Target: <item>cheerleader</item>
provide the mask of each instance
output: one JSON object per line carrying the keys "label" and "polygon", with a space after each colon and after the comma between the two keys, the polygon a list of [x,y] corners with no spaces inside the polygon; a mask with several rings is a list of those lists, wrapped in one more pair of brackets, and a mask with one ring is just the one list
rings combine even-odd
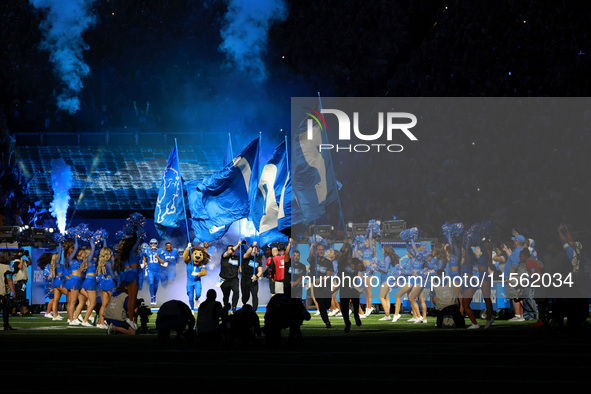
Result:
{"label": "cheerleader", "polygon": [[[423,245],[419,245],[419,249],[416,246],[413,239],[411,239],[411,246],[407,241],[407,251],[412,256],[411,263],[413,281],[412,286],[413,286],[408,296],[411,306],[412,318],[407,321],[417,323],[427,323],[426,314],[426,305],[423,295],[422,297],[424,281],[426,279],[426,275],[424,275],[424,270],[427,259]],[[420,302],[423,313],[422,316],[419,307]],[[417,298],[419,299],[419,303],[417,303]]]}
{"label": "cheerleader", "polygon": [[84,287],[84,283],[86,279],[87,260],[90,254],[91,248],[86,246],[80,248],[84,256],[80,265],[80,269],[82,278],[82,286],[78,295],[78,303],[75,309],[75,314],[74,312],[75,319],[79,320],[82,323],[84,320],[82,316],[82,310],[87,303],[88,299],[88,295]]}
{"label": "cheerleader", "polygon": [[99,312],[99,317],[97,327],[105,329],[109,328],[105,325],[104,312],[110,300],[112,292],[117,288],[118,278],[113,269],[113,255],[111,249],[106,246],[106,241],[103,242],[103,247],[99,252],[98,263],[97,261],[96,271],[99,275],[98,290],[100,291],[101,299],[101,306]]}
{"label": "cheerleader", "polygon": [[128,316],[134,316],[135,305],[137,296],[139,289],[139,278],[140,272],[138,248],[142,240],[138,230],[131,237],[123,238],[118,245],[114,261],[115,269],[121,276],[120,285],[127,287],[129,298],[127,308]]}
{"label": "cheerleader", "polygon": [[[57,312],[59,301],[63,293],[66,297],[68,292],[64,285],[65,280],[64,275],[64,266],[62,263],[62,252],[63,250],[62,243],[59,243],[57,252],[52,255],[49,271],[49,280],[51,281],[50,290],[53,294],[52,315],[52,320],[56,321],[64,319]],[[66,241],[67,246],[70,244],[70,240]]]}
{"label": "cheerleader", "polygon": [[369,230],[362,244],[360,242],[356,242],[354,250],[354,257],[362,261],[366,269],[365,281],[364,285],[366,289],[366,306],[365,315],[368,316],[372,313],[374,309],[372,305],[373,295],[373,290],[371,284],[371,276],[373,276],[373,272],[367,268],[372,264],[372,260],[375,255],[375,241],[373,238],[373,228],[369,226]]}
{"label": "cheerleader", "polygon": [[447,265],[448,257],[446,252],[445,247],[442,243],[435,243],[433,245],[431,254],[428,258],[426,265],[428,277],[425,283],[425,287],[431,287],[431,278],[438,272],[445,269]]}
{"label": "cheerleader", "polygon": [[378,265],[377,269],[381,276],[381,282],[379,295],[378,297],[385,312],[385,316],[378,320],[390,321],[390,311],[391,305],[389,296],[390,288],[387,282],[392,267],[399,263],[399,258],[394,251],[391,245],[384,245],[382,248],[384,256],[384,260]]}
{"label": "cheerleader", "polygon": [[83,320],[82,325],[88,327],[94,326],[88,322],[96,305],[97,295],[97,268],[95,254],[96,243],[92,239],[89,253],[82,267],[86,272],[86,276],[82,286],[87,298],[87,306],[86,313]]}
{"label": "cheerleader", "polygon": [[75,318],[75,305],[81,290],[83,281],[81,269],[81,265],[86,256],[84,251],[78,247],[78,237],[75,237],[74,245],[68,249],[68,258],[66,261],[66,266],[68,273],[65,286],[68,291],[67,300],[67,304],[68,324],[72,326],[80,325],[81,323],[79,320]]}
{"label": "cheerleader", "polygon": [[412,273],[411,259],[411,255],[408,250],[406,258],[401,259],[399,263],[394,268],[395,275],[406,278],[406,280],[402,281],[403,286],[399,287],[398,291],[396,292],[395,299],[395,313],[392,320],[393,323],[397,321],[401,316],[400,312],[402,303],[402,297],[407,294],[411,291],[413,286],[410,282],[409,278]]}

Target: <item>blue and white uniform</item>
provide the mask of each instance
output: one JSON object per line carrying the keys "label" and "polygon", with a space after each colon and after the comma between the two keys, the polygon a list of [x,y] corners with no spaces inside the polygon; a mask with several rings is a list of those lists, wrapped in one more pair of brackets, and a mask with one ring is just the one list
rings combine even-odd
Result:
{"label": "blue and white uniform", "polygon": [[66,280],[64,287],[69,290],[79,290],[82,288],[83,280],[82,276],[72,274],[75,271],[80,271],[81,261],[76,259],[72,259],[69,269],[69,274],[70,278]]}
{"label": "blue and white uniform", "polygon": [[83,283],[82,288],[88,291],[97,291],[97,281],[96,272],[97,268],[95,258],[89,257],[87,264],[86,276]]}
{"label": "blue and white uniform", "polygon": [[202,286],[201,279],[198,275],[201,269],[206,269],[206,266],[197,266],[192,261],[186,264],[186,272],[187,280],[186,289],[189,301],[189,306],[194,310],[194,301],[198,301],[201,296],[202,290]]}
{"label": "blue and white uniform", "polygon": [[164,249],[159,250],[159,257],[167,263],[167,267],[161,267],[161,280],[163,284],[169,281],[173,282],[176,277],[176,265],[179,255],[178,249],[174,248],[169,252]]}
{"label": "blue and white uniform", "polygon": [[158,259],[158,249],[147,249],[146,253],[148,268],[148,273],[149,287],[151,298],[151,303],[154,304],[156,303],[156,296],[160,279],[161,264]]}
{"label": "blue and white uniform", "polygon": [[99,290],[104,291],[108,291],[112,292],[116,290],[118,277],[117,278],[113,269],[113,264],[112,260],[108,260],[105,265],[105,274],[100,273],[98,279],[99,281],[98,286]]}

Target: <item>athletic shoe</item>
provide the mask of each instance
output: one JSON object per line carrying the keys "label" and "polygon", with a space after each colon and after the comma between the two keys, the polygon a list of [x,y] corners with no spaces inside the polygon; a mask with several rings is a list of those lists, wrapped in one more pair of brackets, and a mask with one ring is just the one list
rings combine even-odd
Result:
{"label": "athletic shoe", "polygon": [[522,322],[526,320],[522,317],[524,316],[516,315],[514,317],[508,320],[508,321],[513,322]]}
{"label": "athletic shoe", "polygon": [[63,317],[62,317],[58,315],[57,317],[53,317],[52,320],[55,321],[59,321],[63,320]]}
{"label": "athletic shoe", "polygon": [[318,311],[312,316],[320,316],[320,312]]}
{"label": "athletic shoe", "polygon": [[407,322],[412,322],[413,323],[417,321],[417,319],[413,317],[413,318],[407,320]]}
{"label": "athletic shoe", "polygon": [[389,316],[385,316],[377,320],[382,321],[389,321],[390,319],[390,317]]}
{"label": "athletic shoe", "polygon": [[394,315],[392,321],[393,323],[397,321],[401,316],[399,313],[398,315]]}
{"label": "athletic shoe", "polygon": [[485,325],[484,328],[485,329],[487,329],[491,327],[494,321],[494,319],[489,319],[491,320],[487,320]]}
{"label": "athletic shoe", "polygon": [[200,301],[198,300],[196,300],[196,304],[195,304],[197,309],[198,309],[200,305]]}
{"label": "athletic shoe", "polygon": [[472,324],[468,327],[466,328],[468,329],[478,329],[481,327],[477,324]]}
{"label": "athletic shoe", "polygon": [[220,288],[223,282],[221,279],[218,283],[216,283],[215,287],[219,288],[219,286]]}
{"label": "athletic shoe", "polygon": [[77,318],[81,323],[82,321],[83,323],[84,319],[80,313]]}
{"label": "athletic shoe", "polygon": [[51,313],[47,313],[43,315],[45,316],[43,317],[49,318],[53,318],[53,314]]}
{"label": "athletic shoe", "polygon": [[334,316],[337,317],[342,317],[343,316],[341,312],[339,312]]}
{"label": "athletic shoe", "polygon": [[375,310],[373,306],[369,308],[366,308],[365,315],[371,315],[374,310]]}
{"label": "athletic shoe", "polygon": [[113,335],[115,332],[113,324],[114,323],[110,323],[107,330],[107,334],[109,335]]}
{"label": "athletic shoe", "polygon": [[82,322],[81,325],[85,327],[95,327],[92,324],[87,321],[86,322]]}
{"label": "athletic shoe", "polygon": [[330,317],[334,317],[338,312],[338,309],[336,309],[328,313],[329,318]]}
{"label": "athletic shoe", "polygon": [[78,319],[74,319],[74,320],[69,322],[68,325],[72,326],[76,326],[81,325],[81,323]]}
{"label": "athletic shoe", "polygon": [[362,319],[367,318],[367,315],[363,314],[359,314],[359,318]]}
{"label": "athletic shoe", "polygon": [[413,323],[422,323],[423,321],[422,317],[418,317],[420,318],[415,319]]}
{"label": "athletic shoe", "polygon": [[422,319],[421,323],[428,323],[428,321],[425,317],[424,319]]}
{"label": "athletic shoe", "polygon": [[129,325],[132,329],[137,331],[137,324],[133,322],[133,321],[128,318],[127,317],[125,321],[129,324]]}

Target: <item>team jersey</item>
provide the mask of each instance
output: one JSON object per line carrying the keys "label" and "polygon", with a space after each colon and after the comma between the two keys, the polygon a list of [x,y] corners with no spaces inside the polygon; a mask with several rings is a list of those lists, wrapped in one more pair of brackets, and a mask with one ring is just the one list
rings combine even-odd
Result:
{"label": "team jersey", "polygon": [[176,264],[179,254],[179,253],[178,249],[172,249],[171,252],[168,252],[164,249],[160,250],[159,248],[159,253],[158,253],[161,259],[167,262],[169,266]]}
{"label": "team jersey", "polygon": [[161,266],[159,261],[157,257],[159,253],[159,250],[156,250],[148,249],[145,254],[147,258],[148,268],[149,272],[156,273],[160,272],[160,268]]}
{"label": "team jersey", "polygon": [[273,280],[280,281],[284,279],[285,271],[285,256],[283,255],[277,255],[272,258],[274,265],[274,276]]}
{"label": "team jersey", "polygon": [[201,280],[201,278],[197,275],[201,270],[202,268],[206,268],[205,264],[202,266],[198,266],[191,262],[187,264],[186,263],[186,268],[187,280],[193,280],[193,281],[197,280]]}

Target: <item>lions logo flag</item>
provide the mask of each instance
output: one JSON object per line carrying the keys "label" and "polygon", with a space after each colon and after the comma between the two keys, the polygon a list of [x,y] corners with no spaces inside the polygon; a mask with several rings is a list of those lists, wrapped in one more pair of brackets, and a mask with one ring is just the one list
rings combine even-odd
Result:
{"label": "lions logo flag", "polygon": [[175,145],[170,153],[165,171],[162,178],[154,215],[155,221],[155,227],[161,238],[166,238],[166,227],[177,227],[184,213],[182,197],[183,199],[182,179],[180,173],[177,149]]}
{"label": "lions logo flag", "polygon": [[260,137],[252,141],[242,152],[224,167],[221,171],[202,180],[186,182],[189,200],[189,206],[192,218],[191,224],[195,234],[195,241],[208,242],[216,240],[222,237],[234,221],[248,217],[250,212],[250,203],[254,198],[258,182],[259,171],[258,164]]}
{"label": "lions logo flag", "polygon": [[287,237],[279,231],[291,226],[291,184],[290,173],[288,165],[287,150],[286,143],[282,143],[276,147],[273,154],[266,164],[263,168],[254,202],[251,216],[260,237],[259,242],[263,244],[280,241],[287,241]]}

